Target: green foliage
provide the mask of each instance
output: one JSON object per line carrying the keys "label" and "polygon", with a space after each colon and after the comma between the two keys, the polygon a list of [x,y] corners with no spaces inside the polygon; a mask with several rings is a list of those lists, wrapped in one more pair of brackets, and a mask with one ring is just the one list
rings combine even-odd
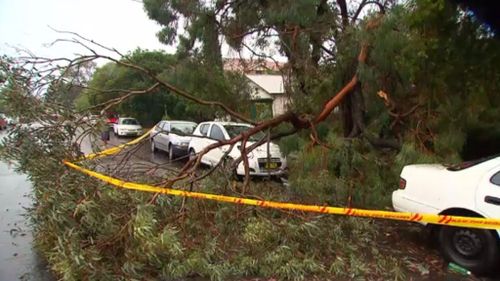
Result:
{"label": "green foliage", "polygon": [[348,205],[365,208],[383,208],[390,205],[390,195],[397,185],[401,165],[391,168],[395,164],[393,159],[394,153],[385,154],[372,150],[371,145],[365,141],[353,140],[347,143],[334,134],[329,134],[328,142],[332,148],[316,147],[305,150],[289,163],[293,172],[290,177],[291,188],[297,194],[297,198],[301,198],[311,203],[324,202],[331,205],[342,206]]}

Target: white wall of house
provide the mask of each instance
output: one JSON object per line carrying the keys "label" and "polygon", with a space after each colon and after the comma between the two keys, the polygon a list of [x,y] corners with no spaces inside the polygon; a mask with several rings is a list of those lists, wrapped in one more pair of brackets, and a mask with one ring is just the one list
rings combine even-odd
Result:
{"label": "white wall of house", "polygon": [[289,103],[289,98],[284,95],[275,95],[273,100],[272,105],[273,116],[275,116],[283,114],[287,111]]}

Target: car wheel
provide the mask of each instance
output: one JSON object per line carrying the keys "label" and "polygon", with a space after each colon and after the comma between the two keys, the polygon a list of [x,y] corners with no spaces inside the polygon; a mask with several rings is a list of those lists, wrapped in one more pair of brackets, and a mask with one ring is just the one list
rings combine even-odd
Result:
{"label": "car wheel", "polygon": [[154,140],[151,139],[151,151],[154,153],[158,151],[155,145]]}
{"label": "car wheel", "polygon": [[169,160],[174,160],[175,158],[173,147],[171,144],[169,144],[168,155]]}
{"label": "car wheel", "polygon": [[500,254],[498,240],[497,236],[494,231],[483,229],[468,228],[445,226],[441,226],[438,235],[440,250],[445,258],[464,267],[477,274],[484,274],[495,269],[500,261]]}

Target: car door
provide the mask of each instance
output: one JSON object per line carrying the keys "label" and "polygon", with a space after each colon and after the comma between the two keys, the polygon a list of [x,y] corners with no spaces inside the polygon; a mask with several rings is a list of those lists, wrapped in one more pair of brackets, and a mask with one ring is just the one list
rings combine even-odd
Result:
{"label": "car door", "polygon": [[495,168],[487,172],[481,180],[480,184],[477,189],[476,196],[476,205],[479,211],[484,214],[488,217],[496,218],[500,218],[500,165],[497,165]]}
{"label": "car door", "polygon": [[[190,146],[190,147],[194,149],[196,153],[198,153],[202,150],[208,145],[208,141],[207,139],[211,123],[203,123],[205,124],[200,124],[198,131],[199,132],[195,131],[195,135],[199,135],[199,137],[195,136],[191,139]],[[202,163],[206,164],[210,164],[206,155],[204,155],[201,160]]]}
{"label": "car door", "polygon": [[[224,132],[221,126],[217,124],[213,124],[210,129],[209,135],[209,139],[207,139],[207,146],[211,144],[217,143],[219,141],[227,140],[226,139]],[[212,165],[216,165],[220,160],[224,154],[223,149],[223,147],[219,147],[209,151],[206,155]]]}
{"label": "car door", "polygon": [[159,142],[158,140],[159,146],[160,148],[165,151],[168,151],[169,136],[170,128],[170,123],[168,122],[164,122],[161,132],[158,135]]}
{"label": "car door", "polygon": [[158,149],[159,137],[159,133],[161,132],[164,122],[162,121],[158,123],[153,129],[150,136],[155,143],[155,145]]}

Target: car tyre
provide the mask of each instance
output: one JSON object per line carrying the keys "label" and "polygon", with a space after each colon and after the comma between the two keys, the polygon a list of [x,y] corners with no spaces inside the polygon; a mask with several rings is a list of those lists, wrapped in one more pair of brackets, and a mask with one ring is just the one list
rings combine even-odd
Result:
{"label": "car tyre", "polygon": [[158,151],[158,149],[156,147],[153,139],[151,139],[151,152],[154,153]]}
{"label": "car tyre", "polygon": [[175,154],[173,148],[173,147],[170,143],[168,147],[169,148],[168,151],[168,159],[171,161],[175,159]]}
{"label": "car tyre", "polygon": [[500,254],[498,237],[495,232],[491,230],[446,226],[441,226],[438,233],[439,247],[444,257],[448,260],[458,264],[468,269],[476,274],[485,274],[490,272],[495,269],[500,261]]}

